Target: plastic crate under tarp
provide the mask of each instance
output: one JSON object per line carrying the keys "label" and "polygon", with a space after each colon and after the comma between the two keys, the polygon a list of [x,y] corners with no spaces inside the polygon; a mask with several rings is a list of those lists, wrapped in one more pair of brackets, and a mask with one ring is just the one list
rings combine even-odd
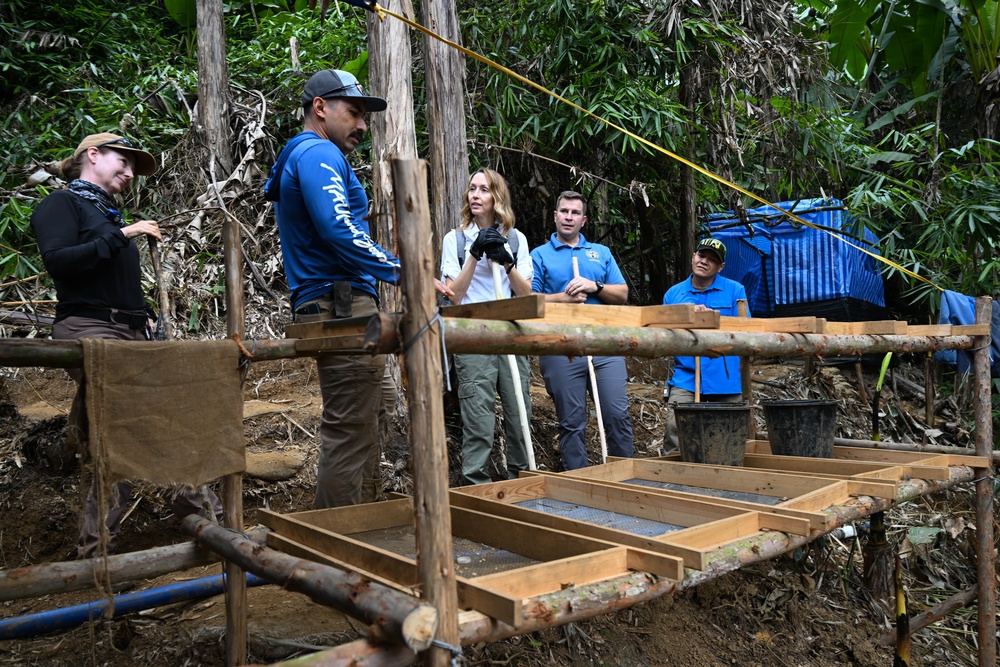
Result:
{"label": "plastic crate under tarp", "polygon": [[875,259],[844,241],[878,254],[876,236],[866,228],[861,228],[850,219],[843,204],[837,199],[809,199],[777,203],[780,207],[833,234],[805,226],[792,220],[775,208],[767,206],[747,210],[746,225],[731,212],[710,215],[705,218],[712,237],[722,240],[727,246],[727,260],[722,275],[741,282],[747,291],[750,310],[754,317],[789,317],[809,315],[837,321],[856,321],[888,319],[882,278]]}

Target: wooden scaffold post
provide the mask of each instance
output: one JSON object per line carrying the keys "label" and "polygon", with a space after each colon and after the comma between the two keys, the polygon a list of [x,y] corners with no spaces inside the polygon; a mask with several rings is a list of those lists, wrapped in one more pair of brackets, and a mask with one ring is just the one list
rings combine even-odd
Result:
{"label": "wooden scaffold post", "polygon": [[[976,468],[976,510],[978,605],[978,667],[997,667],[996,609],[996,575],[993,527],[994,520],[993,507],[994,501],[992,467]],[[975,387],[974,404],[976,455],[990,457],[993,451],[990,362],[991,336],[975,336],[973,362]],[[976,324],[989,325],[992,320],[992,299],[988,297],[978,297],[975,304]]]}
{"label": "wooden scaffold post", "polygon": [[[404,289],[404,312],[400,325],[406,373],[414,480],[414,511],[418,576],[423,597],[440,613],[437,641],[455,650],[459,649],[457,583],[451,542],[452,528],[449,505],[448,462],[444,425],[441,343],[443,325],[437,317],[436,295],[433,282],[434,258],[427,184],[427,164],[420,160],[392,160],[392,167],[398,240]],[[442,667],[451,664],[452,652],[437,645],[428,651],[426,664]]]}

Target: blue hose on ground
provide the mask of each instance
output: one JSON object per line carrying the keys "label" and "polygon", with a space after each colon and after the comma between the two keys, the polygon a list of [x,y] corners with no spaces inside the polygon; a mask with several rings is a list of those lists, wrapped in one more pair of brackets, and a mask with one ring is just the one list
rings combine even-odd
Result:
{"label": "blue hose on ground", "polygon": [[[73,628],[103,616],[109,607],[109,601],[104,599],[78,605],[6,619],[0,619],[0,640],[18,639]],[[114,597],[113,618],[126,614],[188,600],[202,599],[223,593],[225,588],[223,574],[212,576]],[[270,583],[248,572],[247,587]]]}

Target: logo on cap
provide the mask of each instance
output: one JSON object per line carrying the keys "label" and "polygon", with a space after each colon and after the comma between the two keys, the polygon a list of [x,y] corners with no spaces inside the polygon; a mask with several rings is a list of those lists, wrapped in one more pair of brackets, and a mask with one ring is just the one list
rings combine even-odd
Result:
{"label": "logo on cap", "polygon": [[721,240],[713,238],[705,238],[700,241],[695,251],[708,250],[715,252],[718,256],[721,262],[725,262],[726,252],[727,252],[726,247]]}

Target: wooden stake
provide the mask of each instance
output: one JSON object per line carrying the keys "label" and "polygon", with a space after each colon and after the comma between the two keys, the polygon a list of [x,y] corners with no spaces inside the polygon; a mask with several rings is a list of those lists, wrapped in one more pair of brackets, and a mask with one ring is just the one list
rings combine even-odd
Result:
{"label": "wooden stake", "polygon": [[[748,414],[748,439],[756,439],[756,421],[754,417],[753,406],[753,396],[751,378],[751,364],[752,358],[748,355],[742,355],[740,359],[741,385],[742,395],[743,398],[751,408]],[[737,301],[737,311],[739,317],[744,318],[749,317],[748,303],[746,299],[741,299]]]}
{"label": "wooden stake", "polygon": [[[226,577],[226,589],[225,594],[227,618],[226,627],[226,655],[227,667],[246,664],[248,639],[246,577],[245,572],[236,564],[228,561],[223,564],[223,570]],[[236,220],[230,215],[226,215],[223,224],[227,325],[227,334],[231,337],[235,335],[242,339],[244,335],[243,277],[240,232]],[[225,527],[239,531],[243,531],[242,473],[223,476],[221,486]]]}
{"label": "wooden stake", "polygon": [[[933,429],[935,422],[934,399],[933,358],[932,353],[928,352],[925,358],[924,363],[925,381],[924,385],[925,393],[925,421],[928,429]],[[929,436],[925,430],[923,441],[926,445],[929,439]]]}
{"label": "wooden stake", "polygon": [[[594,401],[596,417],[598,424],[600,444],[601,446],[602,463],[607,462],[607,445],[596,375],[595,369],[592,356],[587,356],[588,373],[592,391],[592,396]],[[572,262],[575,279],[579,277],[579,265],[577,256],[572,256]]]}
{"label": "wooden stake", "polygon": [[[976,543],[978,594],[978,626],[977,630],[979,667],[995,667],[997,663],[996,610],[996,576],[993,528],[996,518],[993,511],[994,497],[992,467],[975,469],[976,480]],[[974,338],[974,405],[976,454],[982,456],[991,456],[993,452],[993,436],[991,406],[990,354],[991,338],[988,334]],[[992,318],[993,300],[989,297],[978,297],[975,303],[976,324],[989,325]]]}
{"label": "wooden stake", "polygon": [[[435,325],[436,301],[432,276],[434,265],[429,204],[427,190],[427,164],[419,160],[393,160],[391,164],[394,185],[398,240],[402,270],[405,309],[400,324],[402,340],[409,342],[405,356],[414,476],[414,511],[418,576],[423,597],[439,612],[438,640],[451,647],[459,648],[457,584],[451,540],[452,531],[448,495],[448,462],[445,437],[442,393],[443,379],[441,361],[441,319]],[[441,667],[449,666],[452,656],[448,649],[434,647],[428,651],[428,663]]]}

